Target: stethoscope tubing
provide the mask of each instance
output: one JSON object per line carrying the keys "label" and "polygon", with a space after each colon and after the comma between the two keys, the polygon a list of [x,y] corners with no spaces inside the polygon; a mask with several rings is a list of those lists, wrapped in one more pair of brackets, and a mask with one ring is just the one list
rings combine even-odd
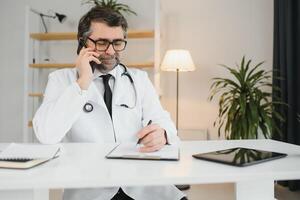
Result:
{"label": "stethoscope tubing", "polygon": [[[129,106],[126,104],[120,104],[121,107],[123,107],[131,109],[135,108],[135,107],[137,103],[137,92],[135,84],[132,77],[128,71],[126,66],[123,64],[119,63],[122,67],[123,65],[124,71],[121,75],[121,77],[124,75],[128,78],[133,87],[135,95],[135,102],[133,106]],[[87,113],[92,112],[93,110],[93,105],[91,103],[87,102],[86,102],[83,107],[83,110]]]}

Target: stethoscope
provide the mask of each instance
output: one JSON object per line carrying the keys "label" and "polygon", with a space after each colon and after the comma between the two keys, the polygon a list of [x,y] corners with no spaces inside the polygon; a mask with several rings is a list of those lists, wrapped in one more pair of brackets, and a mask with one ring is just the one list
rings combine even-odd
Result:
{"label": "stethoscope", "polygon": [[[132,109],[136,107],[137,101],[137,92],[136,87],[135,85],[132,77],[128,71],[126,66],[124,64],[120,63],[118,64],[120,65],[124,68],[124,72],[121,75],[121,77],[126,76],[129,80],[133,88],[135,95],[135,100],[133,105],[131,106],[127,104],[121,104],[118,106],[124,107],[130,109]],[[83,110],[88,113],[93,111],[93,105],[91,103],[87,102],[83,107]]]}

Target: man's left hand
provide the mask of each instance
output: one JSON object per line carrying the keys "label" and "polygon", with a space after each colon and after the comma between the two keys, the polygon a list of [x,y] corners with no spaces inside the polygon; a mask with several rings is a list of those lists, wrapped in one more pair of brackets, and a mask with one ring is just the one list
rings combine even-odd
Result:
{"label": "man's left hand", "polygon": [[140,152],[152,152],[160,150],[167,142],[167,140],[165,130],[158,125],[156,124],[150,124],[139,131],[137,135],[139,139],[142,138],[140,144],[144,145],[139,148]]}

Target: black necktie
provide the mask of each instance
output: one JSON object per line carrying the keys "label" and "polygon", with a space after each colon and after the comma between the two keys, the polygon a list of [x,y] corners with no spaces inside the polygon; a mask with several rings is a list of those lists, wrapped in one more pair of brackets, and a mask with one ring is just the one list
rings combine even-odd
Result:
{"label": "black necktie", "polygon": [[110,116],[112,116],[112,93],[111,89],[109,85],[109,80],[112,75],[108,74],[106,75],[102,75],[101,77],[103,78],[104,90],[105,90],[104,93],[104,101],[109,112]]}

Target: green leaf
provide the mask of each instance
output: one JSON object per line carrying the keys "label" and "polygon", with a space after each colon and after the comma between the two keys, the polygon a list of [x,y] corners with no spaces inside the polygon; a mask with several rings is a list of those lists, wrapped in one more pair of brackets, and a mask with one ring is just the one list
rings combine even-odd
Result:
{"label": "green leaf", "polygon": [[84,2],[83,0],[81,4],[93,4],[97,6],[101,6],[102,7],[111,9],[121,14],[132,14],[137,15],[137,13],[132,10],[131,9],[128,5],[122,3],[118,3],[117,0],[85,0]]}
{"label": "green leaf", "polygon": [[273,110],[274,105],[288,105],[279,99],[275,93],[270,92],[272,87],[272,91],[280,92],[280,88],[272,85],[272,78],[271,73],[273,72],[258,68],[265,62],[261,62],[252,67],[251,66],[251,59],[247,60],[244,55],[239,65],[234,69],[222,64],[220,66],[226,68],[233,78],[221,78],[223,77],[214,78],[210,90],[210,95],[209,100],[213,100],[217,93],[219,98],[218,105],[219,105],[218,116],[218,120],[214,121],[214,126],[218,126],[218,135],[221,136],[223,129],[223,133],[227,139],[236,139],[257,138],[258,129],[260,129],[265,138],[270,138],[273,130],[279,130],[274,120],[279,120],[281,123],[284,119],[281,114]]}
{"label": "green leaf", "polygon": [[258,68],[266,61],[263,61],[259,63],[251,70],[250,70],[249,74],[248,74],[246,79],[250,79],[248,78],[252,76],[252,72],[253,74],[256,70]]}

